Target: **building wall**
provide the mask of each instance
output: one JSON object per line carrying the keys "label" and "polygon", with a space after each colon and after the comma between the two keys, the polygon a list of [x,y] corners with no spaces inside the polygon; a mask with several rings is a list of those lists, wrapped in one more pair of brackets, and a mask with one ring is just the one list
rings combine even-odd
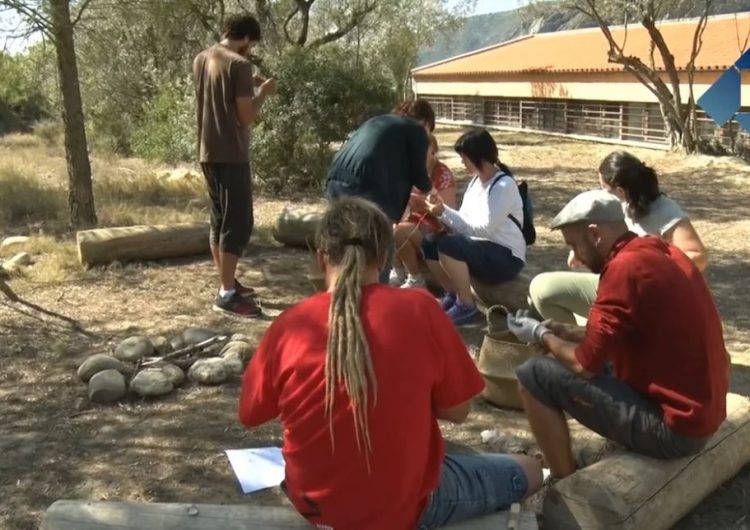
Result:
{"label": "building wall", "polygon": [[[630,74],[625,72],[610,72],[612,73],[570,74],[519,74],[499,76],[462,76],[422,79],[417,76],[414,80],[413,89],[419,96],[457,96],[519,98],[541,98],[559,100],[579,100],[645,103],[657,103],[657,98],[641,83]],[[694,93],[697,100],[718,78],[721,72],[697,72],[694,81]],[[743,84],[741,94],[742,106],[750,106],[750,72],[743,72]],[[682,100],[686,102],[689,96],[687,77],[683,73],[681,89]],[[667,76],[662,76],[663,81],[669,85]]]}
{"label": "building wall", "polygon": [[[656,103],[597,101],[569,99],[565,100],[546,98],[510,98],[444,95],[433,95],[421,93],[434,107],[438,120],[495,127],[544,132],[629,143],[633,142],[663,147],[667,145],[667,138],[663,119],[659,107]],[[735,121],[722,128],[718,127],[700,110],[698,116],[698,132],[702,138],[713,141],[731,149],[737,141],[745,141],[746,135],[740,133]]]}

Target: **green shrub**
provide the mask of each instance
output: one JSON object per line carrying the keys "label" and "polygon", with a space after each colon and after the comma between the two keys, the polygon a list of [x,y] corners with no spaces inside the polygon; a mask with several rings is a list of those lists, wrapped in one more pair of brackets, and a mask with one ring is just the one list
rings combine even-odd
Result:
{"label": "green shrub", "polygon": [[141,122],[134,132],[132,138],[132,147],[135,154],[143,158],[171,163],[193,160],[196,155],[195,102],[191,78],[184,78],[164,83],[156,97],[146,104],[144,115]]}
{"label": "green shrub", "polygon": [[42,56],[41,52],[33,49],[21,55],[12,56],[0,51],[0,110],[0,134],[16,131],[29,131],[35,122],[49,115],[49,101],[45,93],[40,63]]}
{"label": "green shrub", "polygon": [[394,92],[386,74],[382,70],[357,61],[350,53],[333,45],[322,49],[292,49],[268,66],[279,83],[279,95],[268,99],[263,111],[261,120],[252,133],[252,155],[255,175],[264,191],[271,193],[320,189],[336,144],[345,140],[348,134],[369,117],[390,109],[394,101]]}

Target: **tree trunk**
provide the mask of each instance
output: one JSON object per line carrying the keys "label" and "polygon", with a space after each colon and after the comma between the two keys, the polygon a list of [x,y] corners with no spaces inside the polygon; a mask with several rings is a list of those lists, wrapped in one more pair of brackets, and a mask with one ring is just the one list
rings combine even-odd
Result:
{"label": "tree trunk", "polygon": [[95,210],[90,164],[89,160],[77,66],[72,25],[70,17],[69,0],[49,0],[49,7],[52,23],[51,29],[56,50],[59,84],[62,97],[62,115],[64,126],[64,140],[69,181],[68,195],[70,222],[73,228],[83,228],[95,226],[97,221]]}
{"label": "tree trunk", "polygon": [[[693,115],[685,105],[681,103],[677,103],[672,99],[666,102],[660,101],[660,108],[664,120],[667,137],[671,150],[676,151],[681,151],[687,154],[692,154],[697,152],[698,148],[698,144],[695,132]],[[682,117],[681,121],[675,118],[674,114]],[[668,105],[672,107],[671,113],[666,107]]]}

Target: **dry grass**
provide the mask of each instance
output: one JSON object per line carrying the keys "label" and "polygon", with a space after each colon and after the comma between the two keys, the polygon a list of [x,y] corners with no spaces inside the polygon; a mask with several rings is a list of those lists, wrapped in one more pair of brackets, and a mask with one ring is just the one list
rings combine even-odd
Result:
{"label": "dry grass", "polygon": [[[130,334],[170,335],[188,326],[203,326],[260,337],[272,319],[238,323],[207,311],[216,288],[214,271],[208,257],[82,271],[75,261],[74,244],[58,220],[36,218],[0,228],[0,236],[21,233],[34,236],[26,249],[36,261],[26,277],[14,279],[11,285],[28,304],[11,304],[0,298],[0,399],[4,400],[0,412],[0,527],[15,530],[36,528],[44,509],[58,498],[235,503],[281,501],[281,496],[242,497],[221,450],[228,448],[279,444],[281,432],[277,423],[246,433],[236,423],[237,384],[207,389],[188,385],[163,400],[128,400],[119,407],[90,406],[74,372],[78,363],[90,353],[110,350],[116,342]],[[745,294],[750,278],[750,171],[745,164],[731,159],[688,157],[640,149],[633,151],[660,170],[664,189],[689,212],[712,255],[707,277],[717,299],[734,365],[732,391],[750,396],[750,314]],[[545,229],[549,220],[575,192],[596,186],[595,166],[614,147],[525,134],[497,133],[503,160],[531,185],[539,230],[538,243],[529,249],[529,273],[564,267],[566,253],[558,234]],[[93,156],[99,216],[106,225],[205,219],[204,194],[201,183],[167,184],[156,176],[164,169],[133,160]],[[270,243],[269,231],[285,202],[259,197],[256,201],[256,236],[240,267],[241,279],[255,287],[269,314],[275,315],[312,292],[305,277],[309,254]],[[59,148],[29,136],[0,137],[0,171],[11,169],[15,174],[31,176],[40,188],[55,188],[65,182],[64,161]],[[706,500],[677,526],[682,530],[740,527],[737,522],[750,508],[745,492],[750,488],[750,470],[745,470]],[[498,427],[511,439],[530,441],[522,415],[479,405],[467,424],[444,430],[453,447],[483,451],[479,431]],[[450,149],[458,131],[438,132],[446,161],[460,173],[460,162]],[[576,451],[592,442],[584,429],[575,429]],[[477,348],[483,334],[477,328],[465,332],[467,343]]]}
{"label": "dry grass", "polygon": [[[194,170],[188,178],[174,181],[159,177],[170,168],[147,164],[137,159],[121,159],[108,155],[94,155],[91,162],[97,211],[101,226],[117,226],[139,224],[184,222],[207,218],[205,194],[202,179]],[[67,175],[64,155],[61,146],[31,135],[10,135],[0,139],[0,183],[3,189],[0,193],[0,208],[2,225],[18,228],[25,224],[57,235],[67,230],[67,214],[66,197]]]}
{"label": "dry grass", "polygon": [[[36,135],[12,134],[0,138],[0,236],[16,234],[32,235],[32,242],[23,250],[34,255],[36,265],[28,271],[29,280],[39,283],[55,283],[79,279],[87,275],[78,264],[75,245],[68,230],[67,207],[67,175],[64,153],[52,129],[43,128]],[[139,159],[120,158],[107,153],[93,155],[91,161],[97,211],[100,227],[177,223],[206,220],[209,215],[203,178],[194,167],[174,168],[147,163]],[[272,225],[283,204],[279,201],[269,201],[256,207],[255,241],[270,244]],[[0,260],[13,255],[13,249],[0,250]],[[169,178],[171,173],[188,175],[183,178]]]}

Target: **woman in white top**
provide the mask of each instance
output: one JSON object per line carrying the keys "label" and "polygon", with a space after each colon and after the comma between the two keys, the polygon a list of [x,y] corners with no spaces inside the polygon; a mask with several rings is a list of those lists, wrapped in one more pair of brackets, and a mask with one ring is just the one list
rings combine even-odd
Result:
{"label": "woman in white top", "polygon": [[[676,202],[664,195],[660,190],[657,176],[654,170],[646,165],[632,154],[622,151],[614,151],[604,158],[599,167],[600,187],[614,195],[622,202],[627,223],[631,231],[639,235],[654,235],[670,242],[683,251],[702,272],[708,265],[705,247],[687,215]],[[588,272],[569,272],[561,271],[540,274],[533,279],[530,286],[530,297],[533,304],[542,317],[565,323],[576,324],[576,316],[586,318],[596,296],[599,276]],[[570,253],[568,264],[573,270],[583,267]]]}
{"label": "woman in white top", "polygon": [[466,168],[474,177],[464,195],[461,207],[457,210],[446,205],[436,196],[431,197],[427,205],[428,212],[442,222],[448,230],[448,234],[425,238],[422,248],[429,269],[445,290],[442,305],[457,326],[474,320],[478,313],[471,291],[471,277],[490,284],[509,281],[517,276],[525,264],[526,245],[521,228],[524,222],[522,198],[510,170],[499,161],[497,144],[486,129],[475,129],[465,133],[456,141],[455,148]]}

